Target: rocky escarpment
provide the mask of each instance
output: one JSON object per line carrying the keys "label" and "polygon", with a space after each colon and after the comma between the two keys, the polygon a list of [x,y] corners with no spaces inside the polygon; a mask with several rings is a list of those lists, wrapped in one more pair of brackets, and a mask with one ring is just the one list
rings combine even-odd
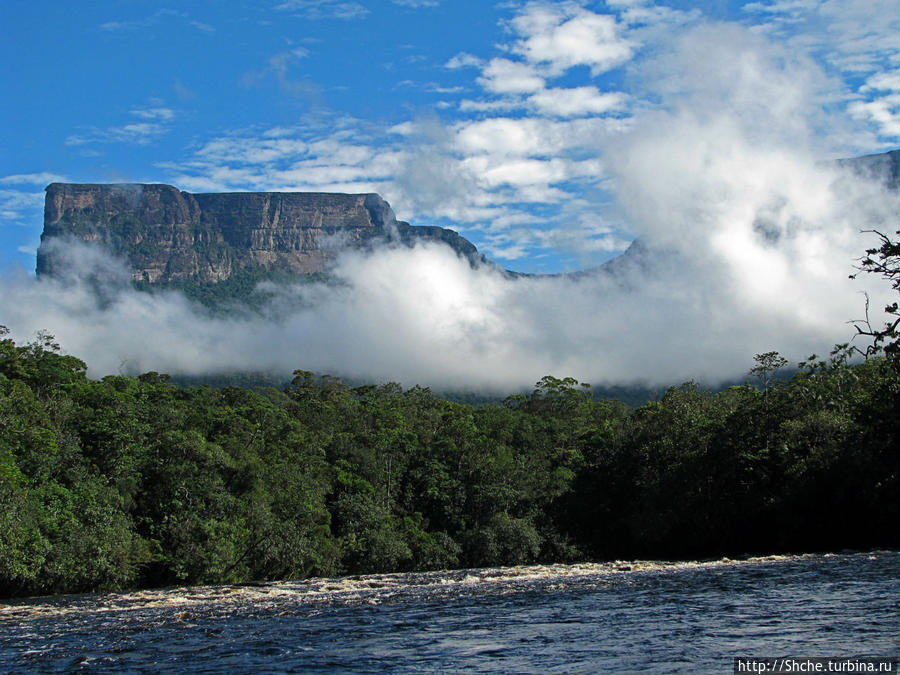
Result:
{"label": "rocky escarpment", "polygon": [[[321,274],[343,247],[366,248],[388,240],[410,245],[419,240],[441,241],[475,265],[489,263],[471,243],[449,228],[412,226],[396,219],[388,203],[376,194],[286,193],[236,193],[192,194],[164,184],[51,184],[46,190],[44,227],[37,259],[37,275],[53,275],[59,272],[60,254],[69,238],[99,243],[129,262],[133,279],[140,286],[177,285],[200,296],[214,286],[221,291],[246,293],[256,282],[266,278]],[[629,279],[651,267],[662,253],[648,241],[637,241],[622,255],[594,268],[567,275],[576,278],[605,274],[618,279]],[[838,161],[839,165],[894,190],[900,188],[900,150]],[[536,276],[505,271],[509,278]]]}
{"label": "rocky escarpment", "polygon": [[396,219],[390,205],[376,194],[286,193],[246,193],[192,194],[164,184],[50,184],[46,191],[44,227],[37,259],[37,275],[54,275],[60,247],[50,242],[64,243],[70,237],[100,244],[129,261],[134,281],[159,284],[189,280],[202,283],[224,282],[241,272],[305,275],[323,272],[342,247],[364,248],[390,240],[410,245],[419,240],[442,241],[474,264],[484,261],[472,244],[453,231],[437,227],[415,227]]}

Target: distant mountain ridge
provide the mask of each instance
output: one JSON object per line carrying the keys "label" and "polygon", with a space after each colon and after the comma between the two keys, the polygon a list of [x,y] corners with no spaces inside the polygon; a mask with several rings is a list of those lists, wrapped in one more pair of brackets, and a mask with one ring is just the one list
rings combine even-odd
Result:
{"label": "distant mountain ridge", "polygon": [[900,189],[900,149],[888,152],[863,156],[854,158],[838,160],[838,164],[868,178],[880,181],[889,189],[894,190]]}

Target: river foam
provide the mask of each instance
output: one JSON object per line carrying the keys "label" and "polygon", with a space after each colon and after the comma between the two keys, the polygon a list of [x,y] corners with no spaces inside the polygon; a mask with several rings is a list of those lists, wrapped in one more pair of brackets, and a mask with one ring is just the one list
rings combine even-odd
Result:
{"label": "river foam", "polygon": [[807,555],[782,555],[697,561],[666,561],[644,560],[565,564],[548,564],[404,573],[378,574],[282,581],[140,590],[131,592],[39,597],[0,603],[0,623],[52,615],[57,616],[88,611],[99,612],[119,612],[155,608],[190,608],[201,605],[211,609],[251,603],[257,605],[275,605],[357,603],[377,604],[412,597],[483,593],[504,594],[545,589],[556,590],[575,584],[581,586],[600,585],[614,577],[645,572],[691,569],[712,569],[729,566],[797,561],[813,556]]}

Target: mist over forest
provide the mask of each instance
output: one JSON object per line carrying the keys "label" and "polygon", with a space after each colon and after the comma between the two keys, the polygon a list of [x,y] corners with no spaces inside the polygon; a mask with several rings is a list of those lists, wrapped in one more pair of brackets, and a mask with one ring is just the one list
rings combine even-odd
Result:
{"label": "mist over forest", "polygon": [[[8,270],[0,280],[0,315],[18,340],[28,340],[40,329],[56,335],[64,349],[86,360],[92,376],[149,371],[194,374],[248,370],[290,373],[295,367],[369,381],[496,392],[521,391],[545,375],[573,376],[596,385],[645,384],[666,385],[694,379],[710,384],[742,378],[756,353],[777,349],[793,363],[853,337],[850,321],[865,318],[867,294],[874,320],[887,301],[890,286],[876,277],[847,278],[874,237],[865,230],[890,231],[900,209],[897,195],[878,177],[864,177],[829,159],[848,145],[850,131],[829,111],[828,94],[833,84],[818,65],[734,25],[706,24],[690,29],[633,73],[638,90],[654,91],[660,105],[637,111],[623,132],[585,138],[584,153],[600,156],[611,198],[572,206],[618,217],[646,249],[638,264],[619,265],[615,275],[571,275],[510,279],[488,265],[475,269],[444,247],[426,244],[364,252],[346,249],[334,262],[330,283],[270,287],[271,301],[256,315],[213,316],[175,292],[147,294],[132,290],[125,264],[82,246],[68,246],[65,278],[33,280],[27,272]],[[395,209],[427,213],[469,200],[465,170],[447,171],[447,150],[435,133],[409,136],[407,149],[418,157],[388,190]],[[511,141],[499,120],[493,133],[469,140],[490,146]]]}
{"label": "mist over forest", "polygon": [[[851,320],[865,318],[867,293],[873,320],[886,303],[890,285],[874,277],[849,278],[865,249],[876,241],[868,229],[884,228],[899,210],[895,193],[850,171],[777,153],[754,153],[739,172],[710,162],[707,174],[675,169],[641,191],[658,184],[673,196],[706,194],[717,197],[664,208],[670,227],[644,228],[638,253],[624,256],[611,273],[510,278],[494,266],[475,267],[438,242],[340,252],[325,282],[265,286],[268,302],[256,311],[211,312],[175,291],[139,292],[132,287],[127,261],[115,259],[101,248],[74,241],[54,242],[60,266],[55,277],[33,278],[24,273],[3,276],[0,312],[17,338],[24,341],[43,329],[57,336],[64,349],[85,359],[93,377],[154,371],[191,375],[244,371],[288,373],[298,368],[360,380],[500,393],[523,390],[546,374],[570,375],[597,385],[668,385],[694,379],[713,385],[742,378],[754,354],[775,349],[796,362],[853,337]],[[661,197],[651,191],[633,198],[643,206]],[[672,189],[676,177],[693,184]]]}

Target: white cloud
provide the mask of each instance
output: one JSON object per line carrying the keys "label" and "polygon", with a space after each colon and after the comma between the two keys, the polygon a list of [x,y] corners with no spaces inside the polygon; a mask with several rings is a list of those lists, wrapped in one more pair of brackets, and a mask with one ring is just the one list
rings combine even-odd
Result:
{"label": "white cloud", "polygon": [[[485,243],[484,234],[515,228],[501,243],[508,252],[525,243],[554,243],[577,249],[575,236],[541,239],[541,231],[562,228],[590,235],[572,225],[581,221],[580,210],[596,208],[576,198],[576,193],[587,185],[601,186],[606,178],[602,164],[594,157],[607,138],[621,131],[621,120],[594,118],[559,120],[508,117],[466,122],[447,127],[434,118],[398,124],[379,137],[360,123],[347,122],[345,128],[333,132],[325,121],[320,129],[282,127],[213,139],[183,160],[159,165],[170,172],[168,180],[183,189],[202,191],[247,190],[377,192],[393,204],[400,218],[420,225],[447,218],[466,235]],[[548,208],[539,219],[525,213],[532,204]],[[583,249],[601,252],[594,242],[585,240]]]}
{"label": "white cloud", "polygon": [[248,132],[212,139],[184,161],[160,163],[159,167],[172,172],[169,180],[184,189],[206,191],[229,191],[233,190],[375,192],[382,190],[384,181],[391,175],[398,160],[396,152],[380,150],[357,142],[359,135],[342,130],[322,130],[326,135],[317,136],[314,129],[277,127],[252,134]]}
{"label": "white cloud", "polygon": [[167,122],[174,120],[176,116],[175,110],[164,107],[151,107],[153,108],[134,109],[130,111],[131,114],[146,120],[157,120]]}
{"label": "white cloud", "polygon": [[173,109],[160,105],[153,105],[149,107],[131,109],[130,114],[142,121],[104,128],[91,127],[80,133],[68,136],[65,140],[65,144],[69,146],[85,146],[110,143],[122,143],[138,145],[146,145],[168,132],[171,124],[176,118],[177,114]]}
{"label": "white cloud", "polygon": [[639,93],[663,100],[668,108],[690,106],[692,113],[701,119],[726,117],[740,121],[744,128],[772,142],[779,142],[788,147],[809,141],[812,131],[839,133],[841,122],[825,110],[841,90],[841,83],[827,76],[813,59],[734,24],[720,24],[703,24],[681,31],[666,49],[660,49],[641,67],[641,76],[636,81],[643,85]]}
{"label": "white cloud", "polygon": [[39,246],[40,242],[38,241],[34,241],[29,244],[17,246],[17,251],[22,254],[32,257],[36,256],[37,250]]}
{"label": "white cloud", "polygon": [[543,124],[538,120],[515,118],[491,118],[489,119],[460,125],[457,142],[464,153],[468,155],[483,154],[506,156],[526,156],[547,150],[536,133]]}
{"label": "white cloud", "polygon": [[[32,190],[14,189],[0,189],[0,221],[3,225],[11,223],[28,227],[37,222],[43,209],[44,195],[43,190],[36,192]],[[24,175],[10,176],[0,180],[0,184],[17,186],[24,185],[38,185],[42,188],[48,183],[59,177],[54,174],[30,174]],[[41,178],[53,178],[45,183]]]}
{"label": "white cloud", "polygon": [[123,143],[139,145],[147,145],[155,138],[165,133],[167,129],[164,125],[152,123],[132,123],[120,126],[110,127],[106,129],[90,129],[84,133],[71,135],[65,139],[65,144],[69,146],[77,146],[108,143]]}
{"label": "white cloud", "polygon": [[464,99],[459,102],[458,106],[459,112],[476,112],[499,113],[506,113],[523,108],[523,100],[519,97],[507,97],[502,99],[489,101]]}
{"label": "white cloud", "polygon": [[11,175],[0,178],[0,184],[9,185],[38,185],[43,187],[50,183],[57,182],[64,182],[68,179],[62,175],[50,172],[38,172],[40,173],[20,174]]}
{"label": "white cloud", "polygon": [[275,10],[295,12],[309,19],[326,19],[331,18],[345,20],[361,19],[370,13],[368,8],[358,2],[342,0],[287,0],[275,6]]}
{"label": "white cloud", "polygon": [[308,149],[307,143],[299,139],[287,138],[264,139],[243,137],[221,137],[209,141],[196,152],[197,157],[208,162],[219,163],[263,164],[286,158],[294,158],[305,155]]}
{"label": "white cloud", "polygon": [[512,185],[531,188],[560,182],[568,177],[567,165],[563,160],[557,159],[546,161],[531,159],[515,159],[489,168],[485,167],[481,175],[488,188],[500,185]]}
{"label": "white cloud", "polygon": [[209,24],[192,19],[187,13],[175,10],[164,8],[142,19],[119,21],[111,21],[105,22],[98,27],[104,32],[124,32],[143,29],[156,25],[165,20],[173,20],[180,21],[203,32],[210,33],[215,32],[215,28]]}
{"label": "white cloud", "polygon": [[99,26],[101,30],[112,32],[138,29],[144,27],[151,25],[153,23],[146,20],[140,21],[113,21],[105,22]]}
{"label": "white cloud", "polygon": [[197,21],[189,21],[190,25],[204,32],[211,33],[216,31],[215,27],[209,24]]}
{"label": "white cloud", "polygon": [[537,92],[544,87],[544,80],[535,70],[532,66],[502,58],[496,58],[490,60],[484,68],[481,75],[478,79],[478,83],[488,91],[499,94],[513,94]]}
{"label": "white cloud", "polygon": [[[215,139],[184,161],[168,164],[173,182],[189,189],[289,189],[378,191],[390,200],[402,218],[421,224],[449,218],[468,236],[511,255],[563,247],[591,251],[621,245],[629,228],[613,195],[609,168],[622,154],[617,137],[650,124],[654,113],[668,129],[676,123],[665,115],[680,109],[679,128],[697,144],[697,157],[729,155],[728,138],[763,147],[786,147],[818,157],[833,157],[869,137],[845,114],[835,118],[836,103],[848,94],[831,67],[817,68],[809,53],[818,43],[768,39],[756,26],[747,29],[735,24],[701,23],[698,9],[682,12],[646,1],[606,3],[608,14],[592,12],[577,2],[531,3],[512,11],[507,42],[484,56],[461,51],[444,64],[450,69],[476,68],[473,78],[485,95],[459,101],[455,120],[412,120],[382,130],[353,119],[333,132],[325,114],[308,129],[288,127]],[[850,113],[885,134],[894,132],[893,90],[874,88],[893,85],[889,75],[873,73]],[[839,15],[836,4],[792,5],[804,18],[796,30],[820,36],[831,30],[806,19],[810,13]],[[593,77],[620,65],[627,67],[621,91],[608,91]],[[765,18],[770,35],[791,7],[782,3],[778,12],[748,11],[747,16]],[[617,240],[589,228],[598,213],[618,227]],[[739,172],[743,146],[734,141],[733,163],[723,162],[721,169]],[[659,200],[666,188],[661,186],[648,201]],[[655,180],[650,166],[646,166],[647,180]],[[328,3],[300,4],[324,8]]]}
{"label": "white cloud", "polygon": [[[878,73],[868,78],[859,91],[863,96],[872,97],[867,100],[851,102],[848,107],[848,111],[854,118],[870,121],[874,123],[881,137],[893,139],[900,138],[900,71],[892,70]],[[886,94],[877,95],[877,92],[891,92]]]}
{"label": "white cloud", "polygon": [[617,128],[617,121],[604,118],[590,118],[559,121],[537,118],[496,117],[472,122],[458,124],[457,143],[462,153],[474,155],[488,154],[500,157],[513,156],[525,156],[551,158],[569,151],[597,153]]}
{"label": "white cloud", "polygon": [[766,18],[761,28],[802,50],[819,54],[826,61],[846,73],[871,73],[883,68],[890,60],[900,54],[900,5],[893,0],[775,0],[768,2],[756,2],[745,5],[742,9],[750,15],[760,15]]}
{"label": "white cloud", "polygon": [[859,90],[865,92],[872,91],[889,91],[900,92],[900,71],[894,70],[893,71],[881,72],[868,78],[865,83]]}
{"label": "white cloud", "polygon": [[[893,291],[878,278],[847,279],[855,260],[871,242],[859,231],[891,220],[900,208],[900,198],[818,160],[831,150],[815,132],[834,83],[811,62],[732,25],[695,27],[632,74],[660,97],[656,106],[638,110],[630,121],[594,116],[566,119],[508,116],[444,124],[432,118],[396,125],[388,137],[346,120],[315,129],[283,127],[214,140],[178,167],[187,179],[258,189],[348,187],[358,192],[377,187],[396,207],[433,217],[450,217],[483,233],[486,253],[512,260],[550,248],[582,250],[585,262],[626,245],[622,222],[647,242],[648,258],[620,260],[616,279],[602,274],[571,278],[508,279],[490,268],[475,270],[441,245],[342,253],[333,272],[342,284],[303,286],[279,291],[287,299],[280,320],[206,319],[177,295],[140,295],[123,287],[106,309],[99,309],[78,283],[3,282],[0,313],[18,336],[45,327],[101,374],[120,369],[200,372],[221,367],[289,370],[302,368],[365,379],[508,391],[528,386],[547,373],[598,383],[641,381],[669,384],[694,377],[708,381],[744,377],[755,353],[777,349],[793,361],[824,351],[853,333],[846,322],[863,314],[862,290],[870,292],[873,307],[883,306]],[[617,212],[599,196],[611,184],[622,212]],[[868,84],[891,95],[890,77]],[[107,268],[85,257],[87,269]]]}
{"label": "white cloud", "polygon": [[569,2],[556,4],[532,3],[527,5],[509,21],[510,30],[519,38],[501,48],[518,59],[499,57],[486,60],[467,53],[459,53],[444,65],[449,68],[477,67],[482,71],[476,82],[489,94],[503,96],[498,100],[462,100],[459,105],[460,112],[499,112],[523,109],[554,117],[569,117],[604,114],[621,109],[627,98],[618,93],[603,93],[594,85],[547,88],[547,80],[557,78],[575,66],[587,66],[594,77],[631,59],[637,44],[623,35],[624,28],[613,15],[596,14]]}
{"label": "white cloud", "polygon": [[745,4],[742,9],[748,12],[757,12],[773,14],[782,14],[788,17],[796,19],[809,11],[818,9],[823,5],[823,0],[769,0],[766,2],[754,2]]}
{"label": "white cloud", "polygon": [[275,54],[267,59],[266,66],[258,70],[246,72],[241,79],[241,84],[245,87],[251,87],[271,76],[275,79],[280,89],[289,96],[315,102],[319,94],[319,86],[307,79],[293,76],[291,71],[293,66],[300,60],[308,56],[309,51],[301,47]]}
{"label": "white cloud", "polygon": [[883,96],[870,101],[859,101],[851,103],[848,108],[849,113],[856,119],[869,120],[876,125],[880,136],[893,139],[900,138],[900,92],[889,95]]}
{"label": "white cloud", "polygon": [[[644,36],[652,35],[654,27],[665,26],[675,26],[687,24],[702,18],[702,12],[696,8],[692,10],[684,11],[661,5],[654,5],[646,6],[650,3],[638,2],[632,6],[624,7],[620,14],[620,20],[631,28],[642,27],[646,30],[632,31],[632,35],[637,36],[636,42],[643,43]],[[610,7],[614,5],[607,2]]]}
{"label": "white cloud", "polygon": [[0,190],[0,200],[1,208],[6,212],[17,212],[24,209],[41,207],[43,204],[44,192],[27,192],[16,190]]}
{"label": "white cloud", "polygon": [[391,0],[397,5],[415,8],[430,7],[434,7],[440,5],[440,0]]}
{"label": "white cloud", "polygon": [[446,94],[454,94],[462,92],[466,89],[461,86],[443,86],[438,83],[433,81],[427,82],[420,82],[412,80],[404,80],[395,84],[396,88],[406,87],[419,89],[433,93]]}
{"label": "white cloud", "polygon": [[512,46],[513,52],[522,55],[529,63],[542,65],[554,74],[559,74],[572,67],[581,65],[589,67],[594,76],[625,63],[632,57],[636,44],[621,35],[621,27],[612,15],[597,14],[570,3],[558,5],[531,4],[511,21],[512,27],[522,38]]}
{"label": "white cloud", "polygon": [[444,67],[451,69],[457,69],[471,67],[481,68],[484,63],[483,59],[468,53],[463,52],[454,56],[446,62]]}
{"label": "white cloud", "polygon": [[[305,306],[277,320],[205,319],[178,295],[140,295],[121,287],[109,309],[101,310],[77,283],[2,282],[0,313],[20,337],[43,327],[57,333],[66,348],[89,361],[97,375],[126,368],[183,371],[228,368],[307,368],[366,378],[511,390],[551,373],[597,382],[742,377],[756,353],[776,348],[795,360],[849,338],[847,320],[862,315],[861,289],[870,291],[876,308],[888,289],[873,278],[851,282],[846,275],[868,243],[858,230],[894,221],[897,199],[819,161],[835,154],[838,140],[864,126],[900,137],[900,85],[894,60],[900,55],[900,5],[895,1],[782,0],[745,6],[749,29],[734,24],[695,25],[698,15],[639,0],[608,0],[605,15],[576,2],[530,3],[512,12],[507,43],[482,56],[461,52],[446,62],[447,69],[471,68],[486,96],[458,105],[473,118],[411,120],[386,129],[322,114],[299,125],[222,134],[179,161],[162,165],[179,187],[198,190],[327,190],[383,193],[401,217],[421,225],[447,218],[482,237],[484,252],[508,261],[568,250],[586,266],[627,244],[626,228],[651,243],[650,263],[625,267],[621,278],[507,280],[490,269],[474,270],[440,246],[342,255],[334,272],[345,284],[281,290]],[[165,131],[178,115],[160,102],[132,111],[131,124],[86,131],[76,143],[140,141]],[[310,18],[359,18],[367,9],[356,2],[295,0],[278,6]],[[39,192],[0,190],[0,213],[14,216],[39,207]],[[593,79],[621,65],[628,69],[621,81],[638,86],[626,98]],[[295,49],[273,57],[264,73],[287,78],[292,64],[307,52]],[[2,177],[0,185],[25,188],[56,177],[39,173]],[[853,127],[833,115],[843,105],[862,123]],[[857,81],[849,88],[837,78],[852,72]],[[431,0],[396,0],[409,6],[428,6]]]}
{"label": "white cloud", "polygon": [[552,88],[539,91],[528,98],[528,102],[532,105],[542,114],[563,117],[572,117],[604,114],[623,109],[627,98],[624,94],[617,92],[600,92],[594,85],[570,88]]}

